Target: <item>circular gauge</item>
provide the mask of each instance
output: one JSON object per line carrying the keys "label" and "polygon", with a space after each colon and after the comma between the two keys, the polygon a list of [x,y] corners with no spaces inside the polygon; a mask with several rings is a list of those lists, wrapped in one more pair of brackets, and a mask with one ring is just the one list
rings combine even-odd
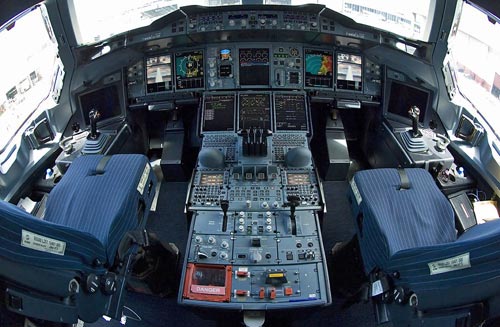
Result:
{"label": "circular gauge", "polygon": [[295,57],[299,56],[299,52],[297,48],[291,48],[290,51],[290,55],[294,57]]}

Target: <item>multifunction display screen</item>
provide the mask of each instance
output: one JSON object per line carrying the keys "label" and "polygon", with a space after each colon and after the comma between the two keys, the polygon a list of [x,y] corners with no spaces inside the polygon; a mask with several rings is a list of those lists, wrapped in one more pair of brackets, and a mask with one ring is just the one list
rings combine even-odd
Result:
{"label": "multifunction display screen", "polygon": [[239,129],[261,128],[269,130],[271,129],[271,113],[270,94],[250,93],[239,94]]}
{"label": "multifunction display screen", "polygon": [[204,99],[203,116],[203,122],[202,131],[206,132],[211,131],[234,131],[234,112],[235,98],[234,94],[230,94],[224,95],[219,94],[215,95],[205,95]]}
{"label": "multifunction display screen", "polygon": [[288,94],[275,94],[274,107],[276,119],[276,131],[308,131],[307,124],[307,118],[305,100],[304,95]]}

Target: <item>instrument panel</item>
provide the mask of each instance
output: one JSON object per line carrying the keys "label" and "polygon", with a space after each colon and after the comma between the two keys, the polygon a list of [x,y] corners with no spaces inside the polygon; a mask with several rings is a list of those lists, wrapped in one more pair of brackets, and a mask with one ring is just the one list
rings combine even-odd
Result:
{"label": "instrument panel", "polygon": [[128,95],[130,104],[149,103],[176,98],[174,94],[197,91],[248,90],[265,89],[302,90],[339,93],[344,97],[351,95],[375,99],[381,96],[381,66],[364,56],[362,52],[351,49],[318,47],[311,47],[307,44],[287,43],[250,43],[209,44],[204,48],[174,50],[149,56],[127,68]]}

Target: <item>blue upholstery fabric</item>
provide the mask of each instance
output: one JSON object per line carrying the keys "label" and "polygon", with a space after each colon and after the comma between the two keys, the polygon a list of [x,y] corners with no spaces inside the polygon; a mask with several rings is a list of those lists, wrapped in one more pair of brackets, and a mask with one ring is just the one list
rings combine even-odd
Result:
{"label": "blue upholstery fabric", "polygon": [[[0,238],[1,256],[20,263],[31,264],[44,268],[76,270],[86,272],[98,272],[105,269],[94,267],[95,259],[106,265],[112,265],[119,244],[126,232],[135,229],[138,225],[138,215],[139,201],[145,201],[144,221],[146,219],[154,196],[156,179],[151,168],[143,194],[138,191],[138,184],[148,162],[146,157],[139,155],[114,155],[107,163],[102,174],[96,174],[96,168],[103,155],[78,157],[72,164],[67,172],[49,195],[44,220],[40,220],[9,203],[0,201]],[[22,229],[67,243],[65,254],[61,255],[34,250],[20,245]],[[150,181],[153,183],[151,191],[148,195]]]}
{"label": "blue upholstery fabric", "polygon": [[[0,244],[2,249],[0,256],[21,263],[26,263],[46,268],[70,270],[78,270],[86,272],[96,270],[91,268],[93,262],[96,258],[102,262],[106,262],[106,254],[103,245],[91,234],[84,232],[76,231],[70,228],[44,221],[32,216],[16,206],[4,201],[0,201]],[[57,255],[46,252],[36,251],[26,247],[21,246],[21,235],[23,229],[37,234],[47,236],[57,240],[66,242],[66,250],[64,256]]]}
{"label": "blue upholstery fabric", "polygon": [[363,225],[360,237],[360,242],[366,273],[370,272],[374,267],[385,268],[390,258],[398,252],[403,250],[451,242],[456,239],[453,210],[446,198],[437,187],[429,173],[421,168],[405,169],[411,184],[410,189],[398,189],[401,183],[399,175],[396,169],[380,169],[360,171],[355,175],[354,180],[362,200],[359,206],[355,196],[353,199],[354,211],[356,215],[360,210],[363,214]]}
{"label": "blue upholstery fabric", "polygon": [[150,172],[146,184],[154,178],[154,174],[145,156],[141,155],[114,155],[107,163],[102,174],[96,172],[96,168],[103,156],[98,155],[94,156],[81,156],[72,164],[62,179],[52,191],[48,199],[45,216],[45,220],[93,235],[102,243],[106,250],[108,262],[112,263],[120,241],[126,232],[135,229],[138,225],[138,215],[139,201],[144,200],[146,219],[149,212],[155,189],[154,181],[149,196],[147,193],[149,188],[147,184],[142,194],[137,190],[140,179],[147,166]]}
{"label": "blue upholstery fabric", "polygon": [[[358,172],[351,183],[351,201],[355,216],[362,212],[363,220],[357,231],[366,274],[377,268],[389,274],[398,272],[398,278],[394,280],[395,286],[402,286],[418,295],[419,309],[443,308],[462,305],[490,298],[498,294],[500,290],[500,220],[474,226],[457,239],[454,224],[454,214],[450,204],[437,187],[429,173],[422,169],[405,169],[411,184],[410,190],[398,190],[400,179],[397,169],[377,169]],[[465,264],[459,269],[449,269],[432,275],[429,263],[456,258],[467,261],[466,256],[470,259],[470,268]]]}

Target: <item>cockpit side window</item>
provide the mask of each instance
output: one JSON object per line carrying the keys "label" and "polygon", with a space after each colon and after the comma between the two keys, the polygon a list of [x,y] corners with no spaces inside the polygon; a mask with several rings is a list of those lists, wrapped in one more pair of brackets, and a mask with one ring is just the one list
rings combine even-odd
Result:
{"label": "cockpit side window", "polygon": [[473,119],[480,119],[488,124],[499,139],[500,134],[500,24],[491,19],[479,9],[465,2],[450,35],[449,44],[450,62],[452,68],[458,96],[454,96],[452,100],[455,104],[468,109],[469,113],[474,115]]}
{"label": "cockpit side window", "polygon": [[0,154],[5,151],[9,144],[24,126],[28,125],[36,113],[52,108],[57,104],[59,93],[56,85],[61,76],[62,64],[58,54],[58,46],[44,5],[40,4],[26,11],[0,28],[0,47],[2,51],[2,58],[0,62],[0,71],[2,75],[0,82],[0,136]]}

